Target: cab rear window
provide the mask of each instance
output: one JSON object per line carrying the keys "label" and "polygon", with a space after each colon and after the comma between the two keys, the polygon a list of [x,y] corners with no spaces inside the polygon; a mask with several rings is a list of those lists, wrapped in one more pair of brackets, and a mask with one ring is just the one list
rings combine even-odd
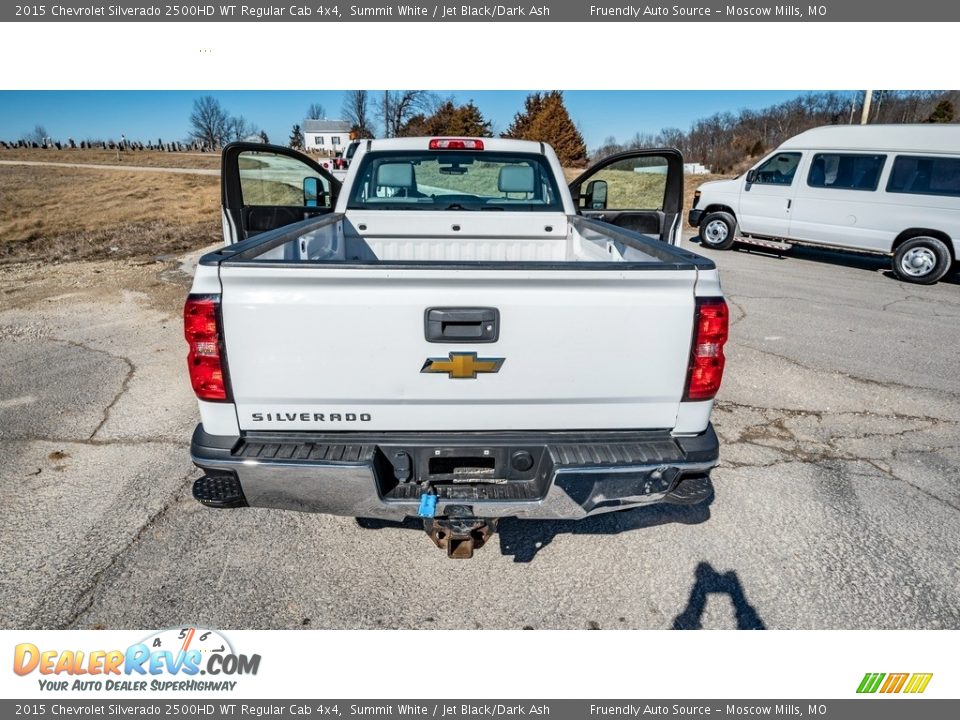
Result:
{"label": "cab rear window", "polygon": [[514,153],[460,150],[425,150],[366,154],[358,171],[352,194],[348,202],[348,209],[476,210],[509,211],[563,211],[553,172],[543,156]]}

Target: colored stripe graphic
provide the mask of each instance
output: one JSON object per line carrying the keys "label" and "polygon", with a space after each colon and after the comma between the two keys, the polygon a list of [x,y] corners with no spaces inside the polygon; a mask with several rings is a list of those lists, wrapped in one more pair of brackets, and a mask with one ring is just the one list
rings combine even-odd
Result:
{"label": "colored stripe graphic", "polygon": [[909,676],[909,673],[891,673],[887,678],[880,690],[881,693],[899,693],[903,686]]}
{"label": "colored stripe graphic", "polygon": [[857,690],[857,693],[872,693],[876,692],[885,676],[885,673],[866,673]]}
{"label": "colored stripe graphic", "polygon": [[932,678],[933,673],[916,673],[912,675],[904,693],[923,693]]}
{"label": "colored stripe graphic", "polygon": [[893,694],[902,693],[916,694],[923,693],[932,679],[933,673],[892,673],[888,675],[883,673],[871,673],[867,672],[864,676],[856,691],[860,694],[870,694],[879,692],[883,694]]}

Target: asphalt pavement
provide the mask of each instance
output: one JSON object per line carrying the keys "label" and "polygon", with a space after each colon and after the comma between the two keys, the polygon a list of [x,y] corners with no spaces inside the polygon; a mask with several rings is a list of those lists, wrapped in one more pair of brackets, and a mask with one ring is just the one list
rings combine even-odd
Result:
{"label": "asphalt pavement", "polygon": [[733,315],[726,373],[713,420],[722,439],[721,464],[712,474],[716,497],[706,506],[646,508],[575,522],[503,521],[499,534],[470,561],[450,561],[416,525],[365,528],[348,518],[251,509],[211,511],[192,500],[188,442],[198,416],[186,376],[178,302],[189,282],[174,264],[149,266],[90,264],[52,268],[33,287],[29,271],[0,270],[0,599],[0,626],[7,628],[162,628],[188,622],[216,628],[960,628],[960,298],[959,275],[931,287],[904,284],[889,276],[882,258],[797,248],[784,257],[754,252],[714,252]]}

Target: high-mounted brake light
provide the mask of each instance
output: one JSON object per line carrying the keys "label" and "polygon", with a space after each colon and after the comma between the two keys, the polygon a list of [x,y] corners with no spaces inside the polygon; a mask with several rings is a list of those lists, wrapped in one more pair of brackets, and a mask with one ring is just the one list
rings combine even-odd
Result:
{"label": "high-mounted brake light", "polygon": [[224,365],[220,328],[219,295],[189,295],[184,308],[184,334],[189,346],[187,361],[192,386],[197,397],[202,400],[215,401],[226,401],[230,400]]}
{"label": "high-mounted brake light", "polygon": [[688,401],[708,400],[714,398],[720,388],[725,362],[723,347],[728,337],[729,313],[727,305],[723,298],[715,297],[696,298],[694,337],[687,379],[687,387],[683,400]]}
{"label": "high-mounted brake light", "polygon": [[429,143],[429,149],[434,150],[484,150],[484,144],[482,140],[465,138],[432,138]]}

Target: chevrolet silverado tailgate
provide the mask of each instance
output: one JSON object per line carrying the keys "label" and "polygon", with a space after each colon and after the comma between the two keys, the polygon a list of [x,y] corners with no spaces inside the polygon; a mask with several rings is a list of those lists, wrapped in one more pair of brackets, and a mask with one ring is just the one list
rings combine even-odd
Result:
{"label": "chevrolet silverado tailgate", "polygon": [[421,269],[380,267],[268,266],[224,263],[220,268],[222,318],[229,380],[241,430],[419,431],[629,429],[674,428],[685,384],[693,324],[696,269],[458,269]]}

